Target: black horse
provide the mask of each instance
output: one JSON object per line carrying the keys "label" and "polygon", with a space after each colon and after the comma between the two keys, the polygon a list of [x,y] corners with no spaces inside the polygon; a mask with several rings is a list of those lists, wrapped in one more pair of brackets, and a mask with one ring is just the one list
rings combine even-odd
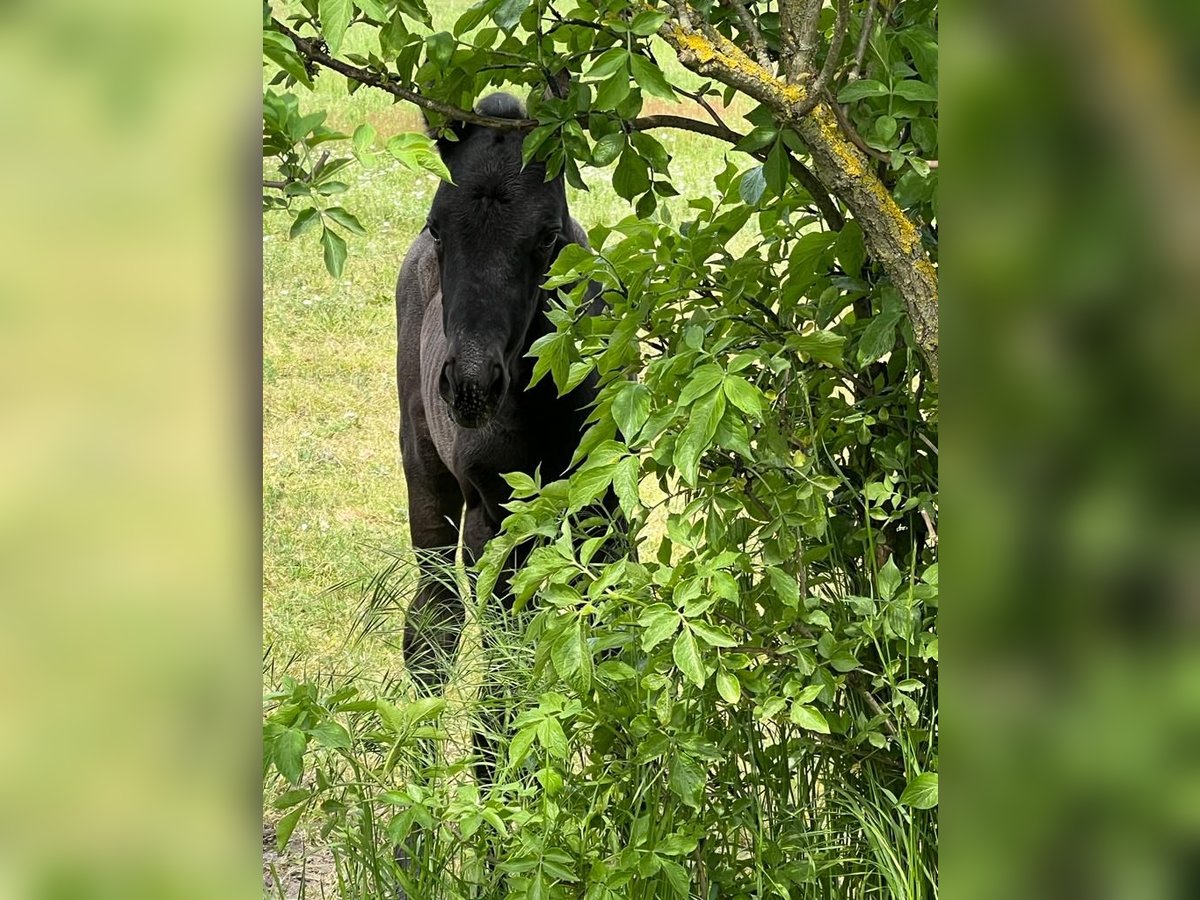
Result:
{"label": "black horse", "polygon": [[[461,532],[465,561],[473,565],[499,527],[511,492],[501,474],[516,471],[532,474],[539,466],[546,481],[564,474],[577,447],[596,388],[594,377],[560,399],[549,378],[529,390],[533,361],[525,356],[534,341],[554,328],[546,317],[548,293],[540,287],[553,260],[567,243],[587,244],[584,232],[569,215],[562,177],[547,181],[544,164],[522,165],[522,133],[468,125],[455,127],[456,140],[439,140],[438,147],[454,181],[439,185],[426,224],[403,261],[396,292],[398,328],[397,378],[401,414],[400,445],[407,485],[411,537],[422,571],[418,592],[407,613],[404,640],[405,663],[416,681],[429,692],[442,688],[464,623],[465,605],[447,572],[452,570]],[[507,118],[524,118],[520,102],[506,94],[493,94],[479,103],[479,114]]]}

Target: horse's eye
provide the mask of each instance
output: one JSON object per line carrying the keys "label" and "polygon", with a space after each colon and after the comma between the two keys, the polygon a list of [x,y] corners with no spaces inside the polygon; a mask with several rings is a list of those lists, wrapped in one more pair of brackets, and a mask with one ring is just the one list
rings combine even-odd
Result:
{"label": "horse's eye", "polygon": [[553,250],[557,243],[559,238],[559,232],[553,231],[545,234],[541,239],[540,246],[543,251],[548,253]]}

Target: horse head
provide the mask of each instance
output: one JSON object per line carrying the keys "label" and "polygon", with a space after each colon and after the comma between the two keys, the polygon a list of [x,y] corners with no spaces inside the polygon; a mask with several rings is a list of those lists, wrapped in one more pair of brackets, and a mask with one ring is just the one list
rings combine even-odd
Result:
{"label": "horse head", "polygon": [[[521,359],[531,343],[530,331],[542,305],[542,284],[548,269],[567,240],[569,217],[562,177],[547,181],[544,164],[521,165],[523,133],[458,123],[454,131],[457,140],[439,139],[438,148],[454,182],[440,184],[426,226],[435,244],[441,276],[443,326],[448,355],[439,377],[439,392],[457,425],[467,428],[480,428],[493,418],[511,390],[520,388]],[[492,94],[476,107],[480,114],[508,118],[524,118],[521,103],[507,94]]]}

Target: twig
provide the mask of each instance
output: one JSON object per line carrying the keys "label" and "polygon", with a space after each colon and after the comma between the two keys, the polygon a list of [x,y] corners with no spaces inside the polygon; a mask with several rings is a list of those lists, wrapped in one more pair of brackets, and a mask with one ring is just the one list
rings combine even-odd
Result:
{"label": "twig", "polygon": [[849,0],[838,0],[837,13],[830,47],[821,70],[817,77],[806,89],[806,98],[795,113],[796,118],[804,117],[822,100],[840,55],[846,32],[849,9]]}
{"label": "twig", "polygon": [[534,119],[513,119],[482,115],[431,99],[401,86],[389,77],[336,59],[321,49],[317,42],[302,37],[275,18],[271,20],[275,29],[291,39],[301,54],[310,60],[354,80],[383,90],[398,98],[411,102],[423,109],[438,113],[451,119],[504,130],[516,130],[535,127],[539,123]]}
{"label": "twig", "polygon": [[853,64],[848,73],[847,80],[852,82],[858,79],[860,70],[865,54],[873,23],[877,0],[870,0],[863,20],[862,29],[855,53]]}
{"label": "twig", "polygon": [[933,524],[930,516],[927,510],[923,506],[919,510],[920,515],[923,520],[934,545],[938,544],[938,537],[936,529]]}
{"label": "twig", "polygon": [[264,188],[283,190],[287,187],[288,182],[284,181],[277,181],[264,179],[262,183]]}
{"label": "twig", "polygon": [[885,728],[891,735],[895,736],[895,728],[891,721],[884,712],[877,701],[867,688],[862,685],[856,678],[854,684],[857,693],[861,696],[873,713],[875,715],[881,718]]}
{"label": "twig", "polygon": [[828,103],[833,110],[843,131],[855,146],[869,157],[881,162],[890,163],[890,158],[866,144],[864,140],[851,123],[842,107],[837,104],[832,94],[826,94]]}
{"label": "twig", "polygon": [[734,11],[748,37],[758,62],[765,68],[770,68],[770,59],[768,55],[765,42],[760,31],[741,0],[723,0],[723,3]]}

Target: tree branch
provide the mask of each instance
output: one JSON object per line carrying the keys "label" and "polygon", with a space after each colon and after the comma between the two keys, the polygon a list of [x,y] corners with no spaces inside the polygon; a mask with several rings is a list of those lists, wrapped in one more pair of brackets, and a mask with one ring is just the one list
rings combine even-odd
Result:
{"label": "tree branch", "polygon": [[790,82],[799,82],[810,72],[817,44],[816,36],[823,0],[780,0],[780,15],[782,34],[783,58],[781,62],[781,73]]}
{"label": "tree branch", "polygon": [[747,35],[758,62],[765,68],[769,68],[771,63],[767,52],[766,45],[761,33],[742,0],[722,0],[723,4],[734,11]]}
{"label": "tree branch", "polygon": [[847,76],[847,80],[852,82],[858,79],[873,24],[873,20],[878,0],[870,0],[863,21],[862,28],[856,49],[852,66]]}
{"label": "tree branch", "polygon": [[849,0],[838,0],[834,32],[830,43],[830,47],[819,75],[806,89],[808,97],[793,114],[798,117],[806,116],[821,99],[829,83],[840,54],[847,28]]}
{"label": "tree branch", "polygon": [[341,61],[325,52],[315,40],[310,40],[300,36],[277,19],[272,19],[273,27],[291,40],[301,54],[307,59],[364,84],[378,88],[398,98],[412,103],[423,109],[443,115],[450,119],[503,130],[518,130],[536,127],[538,123],[536,119],[515,119],[486,116],[426,97],[402,86],[389,76]]}

